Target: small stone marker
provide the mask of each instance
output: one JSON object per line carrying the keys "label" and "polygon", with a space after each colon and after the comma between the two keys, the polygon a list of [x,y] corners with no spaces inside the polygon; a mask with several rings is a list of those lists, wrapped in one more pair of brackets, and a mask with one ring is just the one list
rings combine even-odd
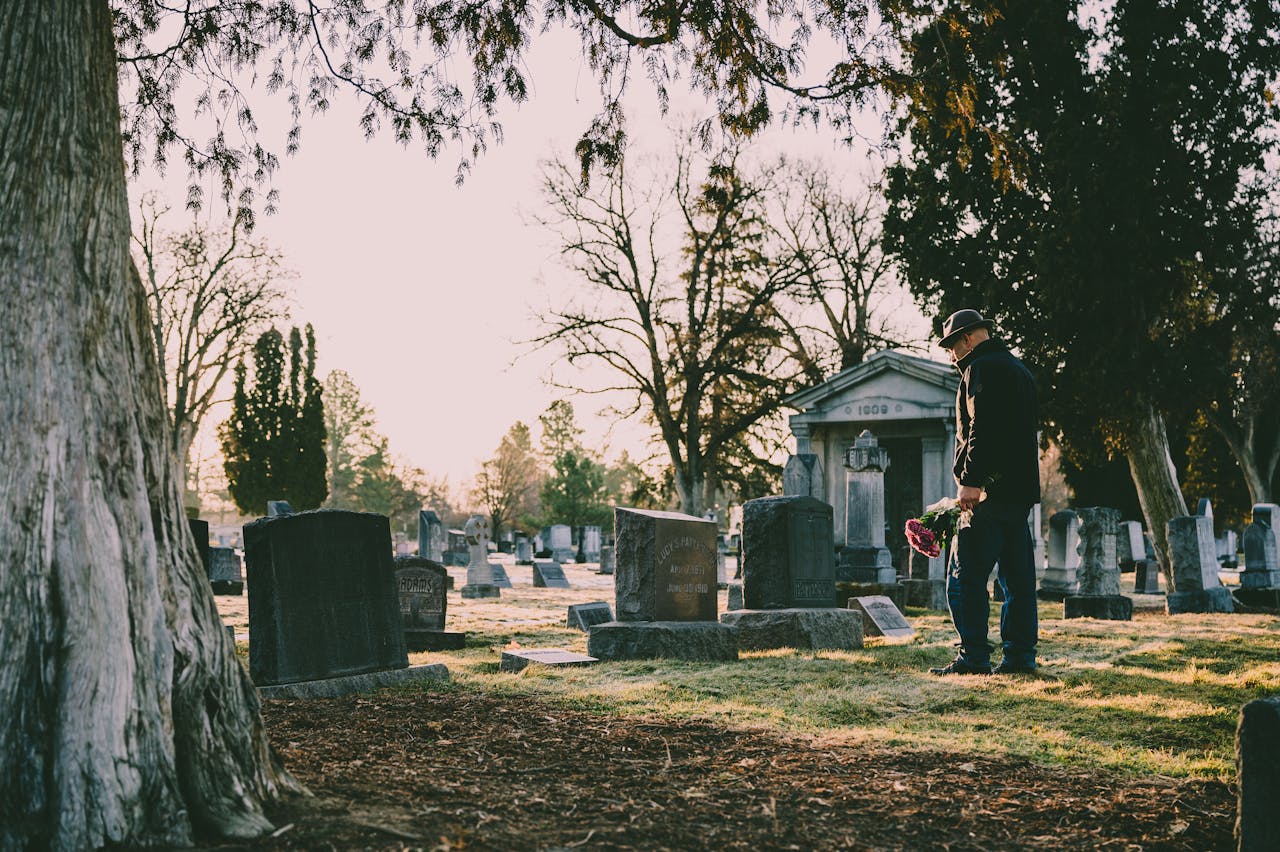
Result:
{"label": "small stone marker", "polygon": [[948,611],[948,606],[945,587],[945,579],[943,561],[941,557],[931,558],[908,548],[909,577],[903,581],[906,605],[924,608],[935,611]]}
{"label": "small stone marker", "polygon": [[562,649],[521,649],[503,650],[501,657],[499,669],[506,672],[518,672],[534,663],[556,667],[573,667],[584,666],[598,662],[598,658]]}
{"label": "small stone marker", "polygon": [[599,563],[602,545],[602,532],[599,526],[590,525],[583,527],[581,549],[587,563]]}
{"label": "small stone marker", "polygon": [[240,557],[232,547],[209,547],[208,575],[214,595],[229,595],[238,596],[242,594],[244,585]]}
{"label": "small stone marker", "polygon": [[267,517],[277,517],[295,514],[294,509],[288,501],[280,500],[267,502]]}
{"label": "small stone marker", "polygon": [[1166,597],[1167,611],[1171,614],[1191,612],[1234,612],[1234,606],[1230,591],[1223,586],[1218,576],[1219,565],[1216,558],[1212,517],[1204,515],[1171,518],[1167,524],[1168,545],[1173,568],[1174,589]]}
{"label": "small stone marker", "polygon": [[519,536],[515,542],[515,561],[517,565],[532,565],[534,558],[533,544],[527,537]]}
{"label": "small stone marker", "polygon": [[870,636],[883,636],[887,638],[908,638],[914,636],[915,632],[893,601],[886,596],[850,597],[847,608],[861,611],[863,618],[863,634]]}
{"label": "small stone marker", "polygon": [[615,548],[611,545],[602,545],[599,566],[596,573],[600,575],[613,575],[615,571]]}
{"label": "small stone marker", "polygon": [[729,612],[743,609],[744,599],[742,584],[731,582],[727,584],[727,601],[726,608]]}
{"label": "small stone marker", "polygon": [[1159,578],[1160,574],[1160,564],[1153,559],[1139,559],[1135,564],[1135,594],[1160,594]]}
{"label": "small stone marker", "polygon": [[552,560],[535,560],[533,565],[532,574],[533,586],[540,588],[559,588],[566,589],[571,587],[560,564]]}
{"label": "small stone marker", "polygon": [[1272,852],[1280,848],[1280,808],[1275,807],[1280,798],[1280,696],[1252,700],[1241,709],[1236,736],[1236,753],[1238,776],[1238,804],[1235,831],[1239,852]]}
{"label": "small stone marker", "polygon": [[566,626],[586,632],[590,631],[591,626],[613,621],[613,614],[608,602],[601,601],[582,604],[569,605]]}
{"label": "small stone marker", "polygon": [[447,602],[446,587],[447,571],[442,564],[421,557],[403,556],[395,559],[396,575],[401,615],[407,651],[459,650],[465,645],[465,633],[444,631]]}

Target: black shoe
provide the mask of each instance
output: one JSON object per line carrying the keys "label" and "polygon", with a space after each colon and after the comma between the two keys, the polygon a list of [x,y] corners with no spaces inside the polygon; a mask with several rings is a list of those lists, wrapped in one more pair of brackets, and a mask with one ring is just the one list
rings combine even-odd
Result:
{"label": "black shoe", "polygon": [[936,675],[963,674],[968,675],[990,675],[992,671],[990,664],[981,665],[973,664],[962,657],[958,657],[946,666],[930,668],[929,673]]}
{"label": "black shoe", "polygon": [[1005,675],[1014,674],[1037,674],[1037,667],[1035,663],[1018,663],[1007,660],[1002,660],[992,671],[993,674]]}

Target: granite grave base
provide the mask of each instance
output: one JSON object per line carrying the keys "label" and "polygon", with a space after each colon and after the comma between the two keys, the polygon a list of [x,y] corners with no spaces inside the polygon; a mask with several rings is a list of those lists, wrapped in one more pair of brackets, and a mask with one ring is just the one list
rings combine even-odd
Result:
{"label": "granite grave base", "polygon": [[461,597],[467,599],[500,598],[501,591],[499,587],[495,585],[483,585],[478,584],[463,586],[460,591]]}
{"label": "granite grave base", "polygon": [[900,582],[890,583],[864,583],[836,582],[837,598],[840,603],[847,606],[849,599],[856,597],[882,596],[888,597],[900,611],[906,606],[906,587]]}
{"label": "granite grave base", "polygon": [[1166,599],[1166,609],[1169,614],[1192,613],[1212,613],[1216,612],[1229,613],[1235,611],[1231,590],[1224,587],[1218,587],[1205,590],[1169,593]]}
{"label": "granite grave base", "polygon": [[1233,598],[1240,606],[1242,610],[1258,613],[1280,613],[1280,589],[1270,588],[1238,588],[1233,591]]}
{"label": "granite grave base", "polygon": [[695,661],[736,661],[738,657],[738,634],[734,628],[717,622],[699,621],[635,621],[631,622],[612,622],[591,626],[588,642],[588,654],[602,660],[624,660],[665,658]]}
{"label": "granite grave base", "polygon": [[428,630],[417,630],[405,629],[405,641],[407,650],[411,652],[461,650],[465,645],[466,633]]}
{"label": "granite grave base", "polygon": [[380,688],[430,680],[449,680],[449,671],[444,664],[431,664],[398,669],[372,672],[322,679],[259,687],[259,697],[266,699],[304,699],[333,698],[356,693],[367,693]]}
{"label": "granite grave base", "polygon": [[1118,595],[1074,595],[1064,598],[1064,618],[1091,618],[1105,620],[1131,621],[1133,613],[1133,599],[1126,596]]}
{"label": "granite grave base", "polygon": [[941,580],[913,579],[903,580],[905,604],[909,606],[918,607],[933,611],[948,611],[949,607],[946,594],[945,581]]}
{"label": "granite grave base", "polygon": [[863,629],[861,613],[831,608],[792,608],[769,610],[738,610],[721,614],[721,623],[738,629],[738,643],[741,650],[765,650],[778,648],[854,650],[863,648]]}

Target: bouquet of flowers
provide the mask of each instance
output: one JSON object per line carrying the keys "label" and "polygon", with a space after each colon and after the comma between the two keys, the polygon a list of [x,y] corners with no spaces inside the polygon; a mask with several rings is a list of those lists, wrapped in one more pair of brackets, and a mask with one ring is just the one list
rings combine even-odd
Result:
{"label": "bouquet of flowers", "polygon": [[955,498],[945,498],[927,506],[921,517],[908,520],[905,529],[905,534],[910,545],[916,552],[928,557],[937,557],[955,534],[964,514]]}

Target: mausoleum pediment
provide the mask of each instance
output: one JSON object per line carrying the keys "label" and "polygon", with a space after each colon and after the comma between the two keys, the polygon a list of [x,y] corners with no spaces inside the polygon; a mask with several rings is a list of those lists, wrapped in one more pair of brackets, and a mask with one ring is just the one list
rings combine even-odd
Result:
{"label": "mausoleum pediment", "polygon": [[911,419],[947,416],[954,408],[958,376],[951,366],[890,350],[874,354],[861,364],[840,373],[821,384],[793,395],[786,400],[787,404],[804,412],[804,419],[810,422],[879,419]]}

